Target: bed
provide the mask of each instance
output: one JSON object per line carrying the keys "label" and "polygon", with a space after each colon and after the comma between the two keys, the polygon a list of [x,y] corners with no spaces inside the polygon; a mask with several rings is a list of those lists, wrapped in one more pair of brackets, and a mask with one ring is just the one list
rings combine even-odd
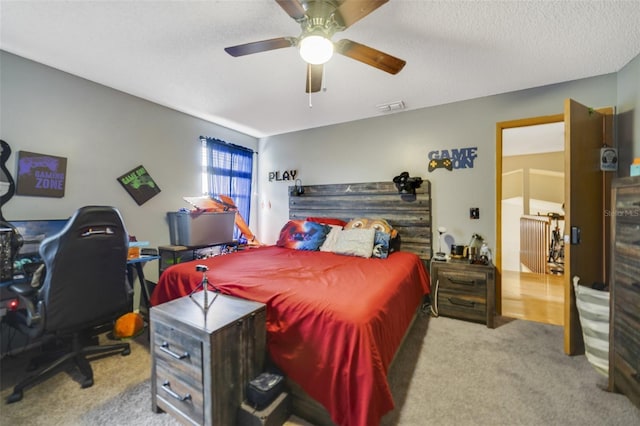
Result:
{"label": "bed", "polygon": [[305,186],[304,196],[290,196],[290,218],[294,221],[312,217],[340,218],[345,221],[357,217],[384,217],[400,235],[402,249],[389,255],[386,259],[368,258],[318,251],[298,250],[276,246],[249,249],[226,255],[175,265],[164,271],[152,295],[152,306],[189,294],[201,282],[202,274],[194,269],[196,263],[208,266],[208,280],[222,293],[257,301],[267,304],[268,358],[285,373],[292,389],[294,413],[317,424],[335,423],[341,425],[360,426],[378,424],[382,416],[395,407],[387,379],[389,367],[429,289],[429,279],[425,265],[430,255],[430,198],[428,181],[413,195],[400,195],[391,181],[375,183]]}

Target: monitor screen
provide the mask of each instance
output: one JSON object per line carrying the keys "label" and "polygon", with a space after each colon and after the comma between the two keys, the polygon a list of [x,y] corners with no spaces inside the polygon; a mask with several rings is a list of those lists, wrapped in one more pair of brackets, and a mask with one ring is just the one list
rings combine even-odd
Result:
{"label": "monitor screen", "polygon": [[63,229],[69,219],[55,219],[51,220],[33,220],[9,221],[19,232],[23,239],[23,244],[18,254],[18,259],[28,257],[39,257],[39,248],[41,243],[45,238],[56,234]]}

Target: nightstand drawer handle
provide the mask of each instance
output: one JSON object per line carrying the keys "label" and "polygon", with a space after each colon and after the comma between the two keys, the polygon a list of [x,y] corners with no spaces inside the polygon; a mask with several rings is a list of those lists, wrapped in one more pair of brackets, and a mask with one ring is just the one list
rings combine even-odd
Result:
{"label": "nightstand drawer handle", "polygon": [[464,285],[473,286],[475,285],[475,280],[469,280],[471,281],[465,280],[457,279],[450,277],[448,277],[449,281],[450,281],[455,284],[460,284]]}
{"label": "nightstand drawer handle", "polygon": [[450,303],[454,305],[458,305],[472,308],[475,306],[475,302],[465,300],[460,298],[455,297],[451,297],[447,299],[451,302]]}
{"label": "nightstand drawer handle", "polygon": [[190,356],[188,352],[184,352],[183,354],[179,354],[174,352],[169,349],[169,343],[165,341],[161,344],[160,349],[161,350],[176,359],[182,359],[187,358]]}
{"label": "nightstand drawer handle", "polygon": [[191,400],[191,396],[188,392],[186,395],[182,396],[177,393],[170,388],[170,384],[168,380],[167,380],[163,383],[162,387],[170,396],[178,400],[182,401]]}

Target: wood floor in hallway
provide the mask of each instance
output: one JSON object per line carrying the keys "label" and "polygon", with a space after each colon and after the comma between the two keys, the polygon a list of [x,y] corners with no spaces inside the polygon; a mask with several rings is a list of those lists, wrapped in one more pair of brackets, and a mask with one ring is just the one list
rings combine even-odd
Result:
{"label": "wood floor in hallway", "polygon": [[507,317],[521,319],[555,325],[564,325],[564,292],[563,288],[564,282],[564,275],[522,273],[515,271],[506,271],[502,270],[502,316]]}

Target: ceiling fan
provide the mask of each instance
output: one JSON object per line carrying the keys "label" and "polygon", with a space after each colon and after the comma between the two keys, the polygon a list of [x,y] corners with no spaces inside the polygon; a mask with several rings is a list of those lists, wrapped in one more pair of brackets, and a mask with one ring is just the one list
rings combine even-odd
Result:
{"label": "ceiling fan", "polygon": [[331,41],[332,36],[337,32],[342,31],[369,14],[387,2],[389,0],[275,0],[286,13],[301,25],[302,31],[299,37],[282,37],[243,44],[225,48],[226,52],[235,57],[289,47],[299,47],[301,55],[307,64],[306,93],[318,92],[322,85],[323,64],[327,62],[334,52],[338,53],[386,72],[396,75],[406,65],[405,61],[375,49],[347,39],[343,39],[336,42]]}

